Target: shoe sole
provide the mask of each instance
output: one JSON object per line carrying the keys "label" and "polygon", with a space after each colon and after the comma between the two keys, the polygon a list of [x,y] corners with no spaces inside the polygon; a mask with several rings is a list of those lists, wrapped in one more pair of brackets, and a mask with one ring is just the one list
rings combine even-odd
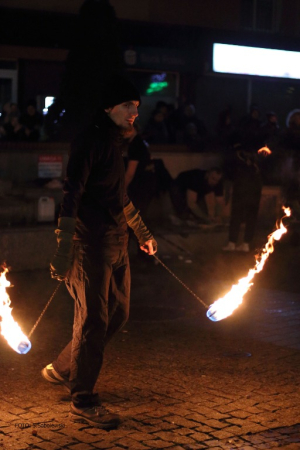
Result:
{"label": "shoe sole", "polygon": [[121,421],[119,420],[114,422],[106,423],[98,423],[94,421],[71,412],[70,414],[69,412],[69,416],[73,422],[78,423],[90,425],[94,427],[107,430],[110,429],[116,428],[120,425]]}
{"label": "shoe sole", "polygon": [[49,376],[47,372],[46,368],[43,368],[41,372],[42,377],[48,382],[49,382],[56,385],[60,385],[63,387],[70,393],[70,388],[68,387],[64,381],[61,381],[57,379],[55,379]]}
{"label": "shoe sole", "polygon": [[45,380],[53,384],[63,384],[63,382],[59,380],[53,378],[48,375],[46,368],[43,368],[41,372],[42,375]]}

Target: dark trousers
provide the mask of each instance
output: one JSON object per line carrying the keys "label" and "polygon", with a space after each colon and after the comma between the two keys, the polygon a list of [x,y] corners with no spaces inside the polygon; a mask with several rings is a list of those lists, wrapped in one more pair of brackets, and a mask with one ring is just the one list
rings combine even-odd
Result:
{"label": "dark trousers", "polygon": [[259,200],[254,202],[250,202],[243,199],[233,199],[232,204],[231,214],[229,228],[229,241],[232,242],[237,243],[239,235],[241,224],[245,222],[244,242],[249,243],[253,240],[255,232],[256,225],[259,208]]}
{"label": "dark trousers", "polygon": [[76,243],[74,261],[66,286],[75,301],[74,321],[72,341],[68,344],[53,363],[54,368],[61,376],[69,378],[71,385],[72,402],[79,407],[92,406],[94,401],[93,390],[102,366],[105,345],[109,340],[127,321],[129,314],[130,282],[130,271],[127,247],[122,250],[113,246],[98,246],[94,248]]}

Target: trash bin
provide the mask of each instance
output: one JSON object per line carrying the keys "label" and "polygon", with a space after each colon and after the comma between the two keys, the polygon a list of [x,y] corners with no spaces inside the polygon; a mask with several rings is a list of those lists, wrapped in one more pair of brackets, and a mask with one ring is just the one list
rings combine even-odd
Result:
{"label": "trash bin", "polygon": [[55,202],[53,198],[49,197],[40,197],[38,201],[38,222],[53,222],[55,219]]}

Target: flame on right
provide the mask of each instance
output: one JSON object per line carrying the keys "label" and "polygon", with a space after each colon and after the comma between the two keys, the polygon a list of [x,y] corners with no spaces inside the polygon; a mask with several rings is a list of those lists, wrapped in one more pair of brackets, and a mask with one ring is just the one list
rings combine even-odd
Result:
{"label": "flame on right", "polygon": [[250,269],[246,277],[240,279],[237,284],[233,285],[230,291],[223,297],[215,301],[209,308],[206,314],[209,319],[213,321],[219,321],[226,318],[231,315],[236,308],[242,303],[244,295],[248,292],[253,283],[252,280],[257,273],[261,272],[269,256],[274,250],[274,241],[279,241],[283,235],[288,231],[283,224],[283,219],[290,216],[291,212],[290,208],[283,207],[285,215],[282,217],[276,230],[268,236],[268,240],[261,252],[256,257],[256,263],[254,268]]}

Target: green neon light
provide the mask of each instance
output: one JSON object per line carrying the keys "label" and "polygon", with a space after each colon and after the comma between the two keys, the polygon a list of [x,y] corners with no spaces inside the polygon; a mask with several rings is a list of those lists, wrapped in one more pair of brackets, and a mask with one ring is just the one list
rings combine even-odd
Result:
{"label": "green neon light", "polygon": [[154,92],[158,92],[163,90],[164,88],[168,87],[169,83],[166,81],[162,81],[164,82],[154,82],[150,83],[150,85],[147,90],[146,93],[149,95],[153,94]]}

